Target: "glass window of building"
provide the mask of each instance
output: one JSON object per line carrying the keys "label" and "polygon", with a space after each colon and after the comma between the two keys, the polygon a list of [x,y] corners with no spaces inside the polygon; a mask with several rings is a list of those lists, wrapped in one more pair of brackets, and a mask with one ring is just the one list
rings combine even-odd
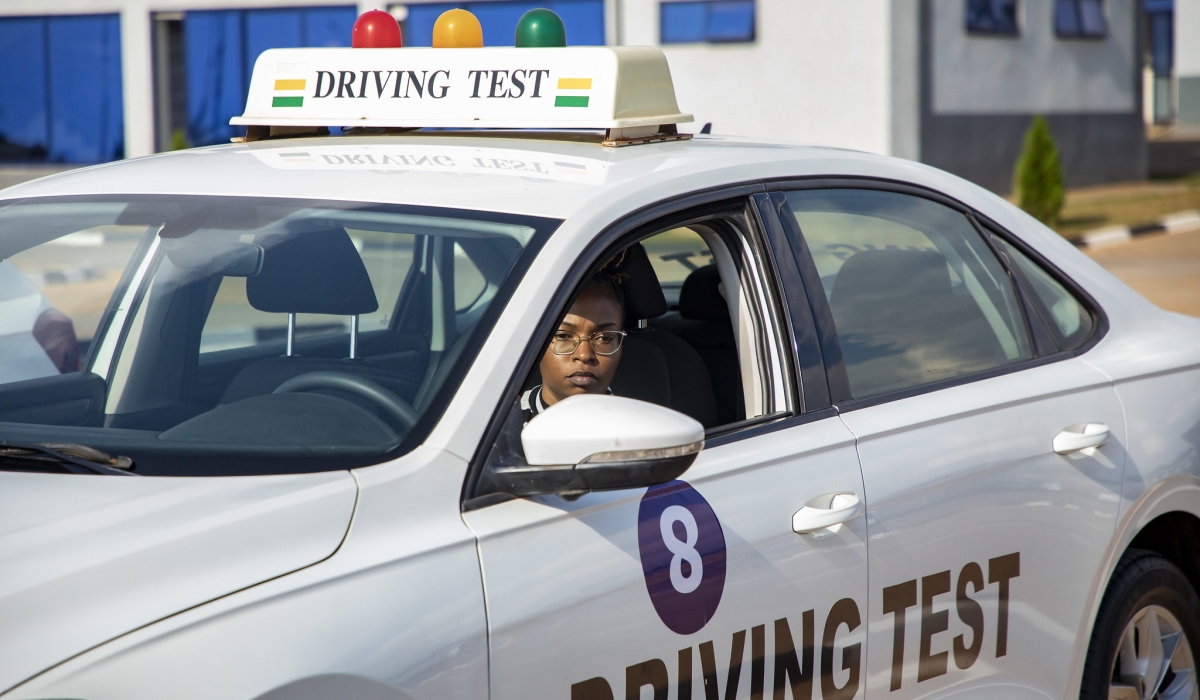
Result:
{"label": "glass window of building", "polygon": [[1017,0],[966,0],[966,29],[971,34],[1011,36],[1019,35],[1018,11]]}
{"label": "glass window of building", "polygon": [[1107,35],[1108,27],[1102,0],[1055,0],[1055,31],[1057,36],[1067,38],[1102,38]]}
{"label": "glass window of building", "polygon": [[685,0],[681,1],[664,2],[660,3],[660,42],[664,44],[683,43],[722,43],[753,42],[755,38],[755,0]]}
{"label": "glass window of building", "polygon": [[326,47],[350,46],[353,25],[357,17],[356,5],[320,7],[189,11],[182,18],[183,57],[186,64],[187,145],[195,146],[228,143],[230,138],[242,134],[243,128],[229,126],[229,118],[242,113],[255,60],[261,52],[271,48]]}
{"label": "glass window of building", "polygon": [[0,65],[6,66],[6,78],[0,82],[0,162],[98,163],[124,157],[124,134],[119,15],[114,14],[43,17],[0,17]]}

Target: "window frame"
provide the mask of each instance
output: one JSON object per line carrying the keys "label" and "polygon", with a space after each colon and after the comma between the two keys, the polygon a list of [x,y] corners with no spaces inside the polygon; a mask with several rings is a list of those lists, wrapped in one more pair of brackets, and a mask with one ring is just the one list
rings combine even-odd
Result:
{"label": "window frame", "polygon": [[[747,243],[756,253],[755,270],[740,270],[755,276],[764,289],[752,293],[767,295],[759,302],[772,305],[770,316],[760,321],[774,325],[776,346],[781,354],[778,361],[789,409],[706,430],[706,449],[837,415],[827,404],[805,411],[801,392],[803,364],[797,361],[800,356],[813,356],[814,348],[797,348],[798,338],[815,344],[816,334],[797,335],[790,307],[797,303],[780,277],[778,235],[772,235],[773,219],[762,217],[757,198],[765,195],[761,181],[745,184],[736,183],[697,192],[646,207],[608,226],[592,239],[563,276],[553,296],[546,302],[542,316],[525,345],[520,362],[513,371],[471,458],[462,491],[461,509],[468,511],[519,498],[507,493],[476,494],[489,456],[525,380],[537,362],[542,350],[542,340],[556,327],[561,313],[584,279],[598,268],[608,251],[670,228],[715,221],[740,215],[747,230]],[[824,371],[809,364],[807,372]],[[740,257],[745,251],[731,252]],[[791,254],[783,257],[785,266]]]}
{"label": "window frame", "polygon": [[[1109,327],[1106,315],[1095,299],[1051,262],[1019,238],[988,217],[965,204],[934,190],[908,183],[869,177],[824,177],[776,179],[767,183],[779,222],[794,251],[812,311],[824,358],[831,403],[839,411],[854,410],[966,384],[1076,357],[1087,352],[1105,336]],[[855,189],[878,190],[919,197],[947,206],[963,214],[978,232],[1011,279],[1022,309],[1034,354],[1033,358],[974,373],[869,397],[853,398],[830,307],[807,244],[784,197],[785,192],[814,189]],[[1073,348],[1062,350],[1061,340],[1044,324],[1047,312],[1020,272],[996,247],[990,236],[1001,238],[1028,257],[1074,296],[1092,317],[1092,329],[1086,340]]]}

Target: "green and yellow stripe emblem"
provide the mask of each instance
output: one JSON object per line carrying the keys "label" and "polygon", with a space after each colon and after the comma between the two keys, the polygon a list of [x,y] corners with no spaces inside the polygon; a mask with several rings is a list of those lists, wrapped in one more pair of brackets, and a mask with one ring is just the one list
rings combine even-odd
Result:
{"label": "green and yellow stripe emblem", "polygon": [[586,92],[592,88],[592,78],[559,78],[557,82],[558,93],[555,99],[555,107],[589,107],[589,96],[585,94],[562,94],[563,90],[571,93]]}
{"label": "green and yellow stripe emblem", "polygon": [[[306,79],[276,79],[274,83],[274,94],[271,107],[303,107],[303,92],[306,87]],[[281,93],[295,93],[297,92],[301,94],[278,94]]]}

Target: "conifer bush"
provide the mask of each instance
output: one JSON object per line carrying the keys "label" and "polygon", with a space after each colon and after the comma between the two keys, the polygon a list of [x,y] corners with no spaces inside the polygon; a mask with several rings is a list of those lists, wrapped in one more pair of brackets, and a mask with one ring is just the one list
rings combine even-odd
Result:
{"label": "conifer bush", "polygon": [[1056,223],[1064,201],[1063,173],[1057,147],[1045,118],[1038,114],[1033,120],[1024,137],[1024,145],[1014,171],[1014,192],[1018,205],[1029,214],[1050,227]]}

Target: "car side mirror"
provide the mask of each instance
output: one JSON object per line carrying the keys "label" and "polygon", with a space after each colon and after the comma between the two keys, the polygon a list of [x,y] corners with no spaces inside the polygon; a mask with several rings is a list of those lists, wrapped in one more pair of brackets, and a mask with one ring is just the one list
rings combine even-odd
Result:
{"label": "car side mirror", "polygon": [[675,480],[690,467],[704,444],[704,428],[699,422],[676,411],[643,401],[606,395],[577,395],[558,402],[531,420],[523,429],[521,439],[527,464],[493,469],[490,475],[501,491],[517,495],[547,494],[577,495],[593,491],[646,487]]}

